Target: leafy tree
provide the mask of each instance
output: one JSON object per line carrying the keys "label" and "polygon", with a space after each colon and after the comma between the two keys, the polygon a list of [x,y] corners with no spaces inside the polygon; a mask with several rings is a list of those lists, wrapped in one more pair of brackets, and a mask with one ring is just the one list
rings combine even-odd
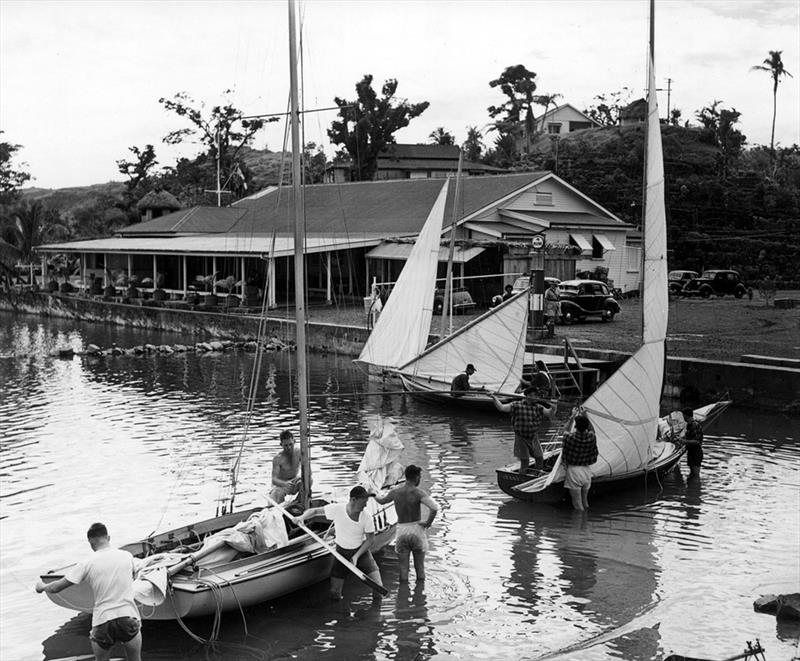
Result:
{"label": "leafy tree", "polygon": [[670,110],[669,123],[673,126],[680,126],[680,120],[682,116],[682,111],[677,108],[673,108]]}
{"label": "leafy tree", "polygon": [[733,108],[729,109],[718,107],[723,102],[715,100],[712,104],[698,111],[696,115],[704,129],[708,140],[720,148],[719,171],[724,180],[727,176],[731,161],[739,156],[746,141],[746,137],[735,127],[741,114]]}
{"label": "leafy tree", "polygon": [[321,183],[324,181],[325,169],[327,165],[327,159],[322,147],[313,142],[308,142],[305,147],[304,152],[304,168],[305,182],[310,184]]}
{"label": "leafy tree", "polygon": [[[12,162],[16,153],[23,147],[20,145],[2,141],[0,144],[0,205],[6,205],[15,202],[19,197],[19,188],[31,179],[31,175],[23,169],[17,169]],[[26,167],[27,163],[21,163],[19,167]],[[0,135],[4,132],[0,130]]]}
{"label": "leafy tree", "polygon": [[602,126],[613,126],[618,124],[621,110],[629,104],[631,94],[631,90],[624,86],[621,90],[607,94],[601,94],[594,97],[595,103],[584,110],[584,113]]}
{"label": "leafy tree", "polygon": [[[247,187],[245,169],[238,158],[242,148],[250,144],[259,130],[268,122],[278,121],[278,117],[246,119],[242,111],[229,103],[214,106],[204,116],[205,104],[197,102],[184,91],[174,95],[172,99],[160,98],[159,102],[167,109],[186,119],[193,126],[169,132],[162,140],[168,144],[177,144],[187,141],[198,141],[202,146],[207,166],[194,174],[202,176],[204,188],[217,189],[216,164],[218,159],[220,172],[220,185],[223,190],[230,190],[236,200]],[[230,94],[232,90],[226,90],[223,94]]]}
{"label": "leafy tree", "polygon": [[118,160],[116,162],[120,173],[128,177],[126,184],[127,190],[132,193],[138,189],[143,188],[148,179],[150,171],[158,164],[153,145],[148,143],[143,150],[135,146],[130,147],[129,151],[133,153],[136,158],[134,161]]}
{"label": "leafy tree", "polygon": [[362,181],[373,180],[376,171],[378,155],[390,144],[394,143],[394,133],[404,127],[428,108],[430,102],[411,104],[405,99],[397,99],[395,96],[398,85],[397,79],[388,79],[381,88],[381,98],[372,87],[373,75],[367,74],[355,85],[356,101],[350,101],[337,97],[333,100],[339,108],[338,119],[333,121],[327,132],[332,144],[342,145],[349,155],[353,164],[353,180]]}
{"label": "leafy tree", "polygon": [[455,143],[454,137],[443,127],[437,127],[434,131],[429,134],[429,138],[432,144],[437,145],[454,145]]}
{"label": "leafy tree", "polygon": [[534,99],[535,103],[544,107],[544,110],[542,114],[542,124],[538,127],[539,131],[545,131],[544,122],[544,118],[548,111],[551,104],[555,107],[555,100],[562,97],[560,93],[548,94],[537,95]]}
{"label": "leafy tree", "polygon": [[467,129],[467,137],[462,146],[465,160],[472,162],[477,162],[480,160],[483,148],[482,136],[479,129],[475,126],[469,126]]}
{"label": "leafy tree", "polygon": [[516,150],[515,141],[513,135],[506,133],[497,136],[494,142],[494,148],[487,153],[484,160],[488,164],[501,168],[510,168],[516,161],[518,156]]}
{"label": "leafy tree", "polygon": [[782,76],[793,77],[784,67],[781,57],[782,51],[769,51],[769,57],[765,59],[761,65],[752,66],[751,70],[758,70],[768,72],[771,76],[773,80],[773,110],[770,149],[774,153],[774,139],[776,115],[776,108],[777,90]]}
{"label": "leafy tree", "polygon": [[4,216],[0,229],[0,255],[5,257],[4,261],[9,265],[17,262],[30,263],[34,258],[34,247],[54,239],[64,238],[68,232],[58,219],[58,213],[45,206],[41,200],[34,201],[21,201],[9,214]]}
{"label": "leafy tree", "polygon": [[[506,68],[498,78],[489,82],[490,88],[499,87],[501,92],[507,97],[507,101],[497,106],[491,106],[487,109],[491,118],[495,119],[494,128],[502,135],[514,133],[519,130],[520,126],[524,127],[528,150],[536,127],[532,107],[535,102],[536,80],[536,73],[528,70],[524,65],[518,64]],[[512,153],[512,160],[516,154],[515,149]]]}

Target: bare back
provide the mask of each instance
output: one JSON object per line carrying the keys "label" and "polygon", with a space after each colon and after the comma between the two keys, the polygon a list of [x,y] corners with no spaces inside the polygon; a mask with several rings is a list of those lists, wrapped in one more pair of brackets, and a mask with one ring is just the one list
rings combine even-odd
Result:
{"label": "bare back", "polygon": [[299,473],[300,463],[300,449],[295,447],[290,455],[283,451],[279,453],[273,458],[273,477],[283,480],[288,481],[295,479]]}
{"label": "bare back", "polygon": [[407,523],[420,521],[421,515],[421,509],[420,505],[424,499],[428,498],[427,494],[419,487],[408,485],[401,485],[392,491],[392,498],[398,518],[398,523]]}

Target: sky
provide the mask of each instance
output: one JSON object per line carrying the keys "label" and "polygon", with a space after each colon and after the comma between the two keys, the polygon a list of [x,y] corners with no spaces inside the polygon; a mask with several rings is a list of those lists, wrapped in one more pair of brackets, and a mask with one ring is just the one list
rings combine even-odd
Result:
{"label": "sky", "polygon": [[[124,180],[115,161],[132,157],[129,147],[154,144],[160,167],[199,153],[199,145],[166,146],[161,139],[169,132],[189,125],[157,102],[182,91],[209,107],[228,99],[248,114],[282,112],[288,103],[288,20],[285,0],[82,1],[0,0],[0,139],[22,146],[15,163],[26,163],[35,187],[56,188]],[[372,73],[376,90],[390,77],[399,80],[397,96],[412,102],[430,101],[430,108],[394,136],[399,143],[429,142],[430,132],[442,126],[463,143],[468,125],[483,130],[487,146],[494,140],[487,108],[505,99],[490,83],[509,65],[522,64],[537,73],[538,93],[563,95],[559,101],[583,110],[594,103],[594,96],[630,87],[633,99],[645,95],[648,0],[309,0],[298,5],[303,27],[303,96],[306,110],[332,107],[335,96],[353,100],[355,82]],[[740,127],[751,144],[769,144],[772,116],[772,80],[768,73],[750,70],[777,49],[792,76],[779,85],[775,141],[785,147],[800,141],[800,3],[795,0],[656,0],[656,72],[662,118],[667,115],[667,79],[672,79],[669,105],[689,119],[716,99],[741,112]],[[337,114],[331,110],[307,114],[304,140],[322,144],[332,156],[326,130]],[[259,136],[253,146],[278,151],[284,146],[284,125],[273,124]]]}

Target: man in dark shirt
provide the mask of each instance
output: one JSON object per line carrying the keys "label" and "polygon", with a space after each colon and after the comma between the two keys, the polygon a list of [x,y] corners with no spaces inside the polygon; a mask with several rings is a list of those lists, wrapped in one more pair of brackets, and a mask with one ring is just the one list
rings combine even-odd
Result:
{"label": "man in dark shirt", "polygon": [[476,370],[473,364],[467,364],[465,371],[454,378],[451,384],[451,393],[453,397],[461,397],[465,393],[473,389],[470,385],[469,380],[470,376],[476,372]]}
{"label": "man in dark shirt", "polygon": [[690,469],[690,473],[689,477],[694,478],[699,477],[701,464],[703,459],[703,452],[702,448],[703,438],[703,431],[699,422],[694,419],[692,408],[686,408],[682,410],[683,416],[686,422],[686,427],[684,440],[687,450],[687,463]]}
{"label": "man in dark shirt", "polygon": [[588,508],[588,492],[591,485],[592,477],[591,466],[597,461],[598,451],[595,432],[591,428],[591,424],[588,418],[582,413],[575,417],[573,431],[566,434],[563,439],[562,460],[565,466],[566,475],[564,484],[570,493],[574,510],[582,511]]}
{"label": "man in dark shirt", "polygon": [[543,451],[538,438],[538,429],[544,417],[552,418],[556,409],[557,400],[552,400],[547,404],[537,398],[537,389],[533,386],[528,386],[524,392],[525,398],[507,404],[501,403],[496,396],[492,395],[495,406],[500,412],[511,412],[512,428],[515,434],[514,455],[520,459],[520,473],[526,473],[529,465],[530,455],[534,457],[536,469],[542,469],[544,465]]}

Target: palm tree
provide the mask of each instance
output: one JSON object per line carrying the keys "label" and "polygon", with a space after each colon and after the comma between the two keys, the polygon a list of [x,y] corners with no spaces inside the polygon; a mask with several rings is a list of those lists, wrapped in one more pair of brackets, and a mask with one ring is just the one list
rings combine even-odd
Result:
{"label": "palm tree", "polygon": [[770,150],[774,155],[774,138],[776,114],[776,102],[778,85],[782,76],[792,76],[784,67],[781,57],[782,51],[769,51],[769,57],[765,59],[761,65],[753,66],[750,70],[758,70],[768,72],[772,76],[773,82],[773,111]]}
{"label": "palm tree", "polygon": [[545,123],[545,117],[549,109],[550,104],[556,105],[555,104],[556,99],[562,98],[562,95],[558,93],[550,94],[537,95],[534,99],[535,103],[544,107],[544,111],[541,118],[542,124],[539,128],[540,132],[545,130],[544,121]]}
{"label": "palm tree", "polygon": [[0,256],[6,257],[6,262],[16,262],[29,263],[33,261],[35,247],[60,234],[68,232],[64,226],[48,217],[51,213],[42,202],[37,200],[32,202],[26,201],[21,202],[9,215],[4,217],[0,223]]}
{"label": "palm tree", "polygon": [[443,127],[438,127],[428,136],[432,143],[430,144],[451,146],[450,145],[455,145],[453,136]]}

